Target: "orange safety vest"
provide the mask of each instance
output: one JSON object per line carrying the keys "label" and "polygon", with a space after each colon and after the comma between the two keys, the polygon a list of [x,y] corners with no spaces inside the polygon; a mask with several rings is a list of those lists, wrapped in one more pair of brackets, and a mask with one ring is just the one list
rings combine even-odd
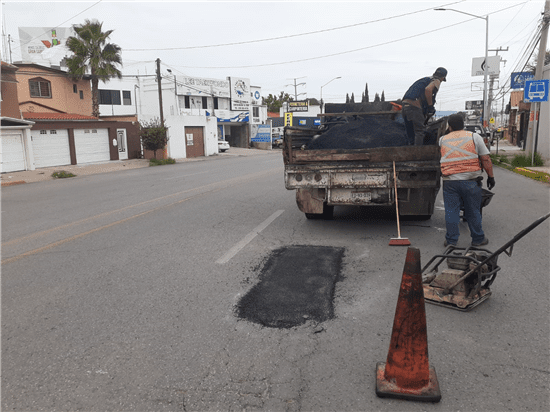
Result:
{"label": "orange safety vest", "polygon": [[441,173],[445,176],[461,173],[480,171],[481,167],[473,138],[473,133],[463,130],[454,131],[443,137],[441,141]]}

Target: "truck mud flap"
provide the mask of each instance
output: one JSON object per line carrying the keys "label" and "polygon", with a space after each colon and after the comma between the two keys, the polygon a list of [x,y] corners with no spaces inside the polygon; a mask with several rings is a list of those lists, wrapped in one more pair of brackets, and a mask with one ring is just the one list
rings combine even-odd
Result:
{"label": "truck mud flap", "polygon": [[399,206],[400,216],[423,216],[430,217],[434,212],[434,206],[437,194],[438,194],[439,188],[425,188],[403,189],[398,189]]}
{"label": "truck mud flap", "polygon": [[296,202],[298,207],[301,212],[311,214],[323,214],[323,205],[326,200],[326,189],[315,189],[296,189]]}

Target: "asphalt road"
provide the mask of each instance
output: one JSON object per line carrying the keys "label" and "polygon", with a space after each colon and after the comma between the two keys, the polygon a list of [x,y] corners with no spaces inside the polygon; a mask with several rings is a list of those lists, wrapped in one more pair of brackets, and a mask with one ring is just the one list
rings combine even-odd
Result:
{"label": "asphalt road", "polygon": [[[442,396],[441,403],[431,404],[378,398],[375,394],[375,364],[386,360],[407,247],[389,247],[388,243],[398,232],[392,213],[336,207],[334,221],[307,220],[295,205],[294,192],[284,189],[281,152],[252,157],[227,157],[222,159],[147,168],[2,188],[2,410],[37,411],[211,411],[215,410],[336,411],[550,411],[550,337],[549,224],[548,220],[516,244],[511,255],[498,258],[502,269],[492,287],[493,296],[473,311],[464,313],[426,304],[430,364],[436,369]],[[264,266],[276,250],[293,245],[344,248],[341,271],[334,293],[334,318],[319,323],[312,320],[293,328],[266,327],[237,317],[236,305],[258,282]],[[484,227],[493,251],[549,210],[549,186],[497,168],[494,199],[484,210]],[[402,221],[401,234],[420,250],[423,263],[444,250],[444,216],[440,192],[436,212],[430,221]],[[463,226],[459,247],[469,243],[467,228]]]}

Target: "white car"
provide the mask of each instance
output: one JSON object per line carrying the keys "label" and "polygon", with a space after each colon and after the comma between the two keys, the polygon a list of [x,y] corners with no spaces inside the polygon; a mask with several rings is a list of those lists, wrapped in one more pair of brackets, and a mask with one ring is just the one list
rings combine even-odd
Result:
{"label": "white car", "polygon": [[229,150],[230,146],[228,142],[220,139],[219,141],[218,139],[218,148],[219,152],[224,152],[228,150]]}

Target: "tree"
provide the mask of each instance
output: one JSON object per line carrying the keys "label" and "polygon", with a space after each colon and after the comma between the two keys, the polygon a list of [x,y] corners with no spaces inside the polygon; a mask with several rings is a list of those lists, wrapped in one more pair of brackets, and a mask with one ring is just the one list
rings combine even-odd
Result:
{"label": "tree", "polygon": [[73,26],[76,36],[72,36],[68,38],[66,44],[68,49],[74,53],[74,55],[66,59],[70,77],[75,80],[81,80],[85,75],[90,75],[92,88],[92,115],[99,118],[99,93],[98,88],[99,80],[106,82],[112,77],[122,78],[122,73],[115,65],[122,65],[121,53],[121,49],[118,45],[106,42],[113,30],[102,32],[102,24],[96,20],[91,21],[87,19],[84,24]]}
{"label": "tree", "polygon": [[364,91],[362,94],[361,102],[364,103],[366,102],[365,95]]}
{"label": "tree", "polygon": [[346,95],[346,104],[350,103],[350,98],[348,92]]}
{"label": "tree", "polygon": [[353,92],[350,99],[350,103],[355,103],[354,93]]}
{"label": "tree", "polygon": [[147,122],[148,121],[144,121],[139,123],[140,131],[140,137],[142,145],[144,149],[153,151],[155,160],[157,150],[161,150],[165,147],[169,139],[167,134],[168,126],[167,128],[163,122],[162,124],[159,118],[155,118]]}
{"label": "tree", "polygon": [[368,83],[366,83],[365,90],[365,100],[368,104],[369,100],[368,85]]}
{"label": "tree", "polygon": [[380,101],[381,100],[383,102],[385,102],[385,97],[384,90],[381,95]]}
{"label": "tree", "polygon": [[272,94],[269,94],[268,97],[262,97],[262,104],[267,106],[268,111],[271,112],[279,113],[280,109],[284,102],[293,101],[294,99],[287,93],[281,91],[278,97]]}
{"label": "tree", "polygon": [[374,102],[380,102],[380,95],[379,97],[378,93],[376,93],[375,96]]}
{"label": "tree", "polygon": [[[538,60],[538,54],[531,62],[527,64],[526,68],[528,72],[535,74],[537,64]],[[544,63],[543,62],[543,67],[549,64],[550,64],[550,50],[547,50],[545,54]]]}

